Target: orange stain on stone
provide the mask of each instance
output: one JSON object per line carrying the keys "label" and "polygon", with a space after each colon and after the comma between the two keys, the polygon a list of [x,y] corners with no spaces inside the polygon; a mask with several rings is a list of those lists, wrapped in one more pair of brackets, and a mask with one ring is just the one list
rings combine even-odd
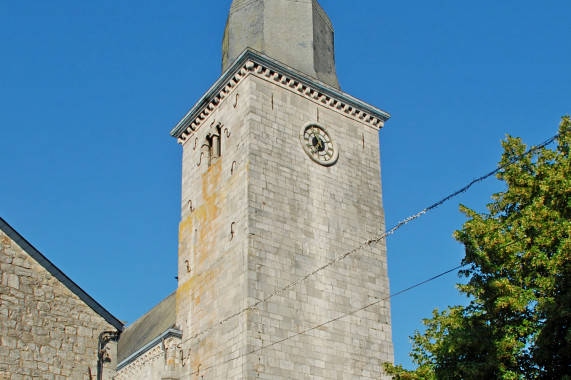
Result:
{"label": "orange stain on stone", "polygon": [[[215,269],[209,267],[217,258],[217,248],[218,234],[222,227],[218,218],[220,214],[220,203],[225,200],[226,191],[221,189],[222,175],[222,169],[221,160],[217,160],[202,175],[202,188],[203,200],[195,205],[195,210],[184,218],[179,225],[179,260],[188,259],[192,264],[191,276],[180,282],[177,291],[177,311],[193,312],[193,320],[200,320],[202,324],[214,315],[200,315],[207,312],[208,304],[201,305],[201,303],[213,301],[217,276]],[[190,310],[182,310],[181,307],[190,308]],[[194,230],[198,235],[193,239]]]}

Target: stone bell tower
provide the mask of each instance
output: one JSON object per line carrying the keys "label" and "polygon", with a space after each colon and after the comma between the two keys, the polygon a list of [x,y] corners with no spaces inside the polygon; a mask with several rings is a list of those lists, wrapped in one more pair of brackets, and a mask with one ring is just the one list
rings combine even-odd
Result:
{"label": "stone bell tower", "polygon": [[335,68],[332,24],[316,0],[233,0],[223,41],[223,74],[170,133],[183,145],[182,208],[179,236],[179,285],[176,294],[176,328],[183,334],[170,363],[174,379],[381,379],[381,363],[393,360],[389,300],[360,311],[362,307],[389,295],[385,242],[366,245],[361,244],[384,231],[378,132],[390,115],[340,91]]}

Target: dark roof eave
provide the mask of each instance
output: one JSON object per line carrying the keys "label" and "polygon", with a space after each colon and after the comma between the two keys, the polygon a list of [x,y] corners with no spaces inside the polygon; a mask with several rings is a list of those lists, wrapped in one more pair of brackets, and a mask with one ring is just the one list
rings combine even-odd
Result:
{"label": "dark roof eave", "polygon": [[106,321],[119,331],[123,330],[123,323],[115,317],[90,296],[66,275],[43,255],[1,217],[0,218],[0,229],[22,248],[27,253],[44,268],[55,277],[70,290]]}
{"label": "dark roof eave", "polygon": [[206,93],[179,122],[170,132],[171,137],[179,138],[195,118],[199,115],[202,110],[224,87],[248,60],[252,60],[272,69],[285,73],[290,77],[304,84],[317,89],[323,93],[365,110],[376,117],[384,121],[390,119],[390,114],[384,111],[370,105],[344,92],[296,70],[276,60],[250,48],[247,48],[210,88]]}
{"label": "dark roof eave", "polygon": [[117,371],[122,369],[134,361],[139,357],[155,346],[160,342],[170,337],[182,338],[183,333],[179,330],[173,327],[171,327],[148,343],[126,358],[120,362],[117,366]]}

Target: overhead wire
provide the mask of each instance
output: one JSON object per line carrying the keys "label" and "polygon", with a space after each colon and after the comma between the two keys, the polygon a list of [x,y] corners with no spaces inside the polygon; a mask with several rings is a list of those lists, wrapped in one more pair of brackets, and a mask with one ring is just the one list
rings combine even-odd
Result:
{"label": "overhead wire", "polygon": [[[415,288],[437,279],[445,275],[455,271],[467,265],[463,264],[455,267],[432,277],[393,294],[384,297],[359,308],[358,308],[322,323],[318,324],[292,335],[271,343],[265,346],[260,347],[245,353],[201,369],[199,371],[205,371],[241,358],[256,353],[294,338],[298,336],[307,334],[309,332],[320,328],[344,318],[355,314],[360,311],[364,310],[385,301],[407,292]],[[189,374],[191,376],[199,372],[195,371]]]}
{"label": "overhead wire", "polygon": [[[377,300],[364,306],[317,325],[311,327],[295,334],[251,351],[247,353],[216,363],[208,367],[201,369],[200,367],[189,375],[199,374],[201,370],[205,371],[241,358],[251,354],[253,354],[291,339],[308,332],[319,328],[366,309],[386,300],[391,299],[397,296],[405,293],[425,284],[435,280],[445,275],[460,269],[468,265],[468,263],[464,263],[425,280],[415,284],[395,293]],[[524,236],[509,243],[498,247],[500,249],[505,248],[522,241],[527,238]],[[160,356],[164,356],[164,352],[160,352],[145,359],[144,363],[149,362]],[[185,340],[176,346],[179,347],[189,340]],[[184,363],[184,356],[179,359]]]}
{"label": "overhead wire", "polygon": [[571,127],[553,136],[536,146],[533,146],[525,152],[486,174],[472,181],[466,185],[419,212],[401,221],[387,232],[370,239],[364,242],[352,249],[333,259],[321,266],[263,298],[232,314],[226,317],[214,324],[198,332],[180,344],[188,342],[187,341],[195,339],[203,335],[207,332],[248,311],[255,309],[261,304],[267,302],[272,298],[286,291],[314,275],[343,260],[349,256],[372,244],[380,242],[396,232],[400,228],[414,220],[438,207],[448,201],[470,189],[474,185],[494,175],[500,171],[508,167],[521,160],[527,156],[549,145],[564,133],[571,131]]}
{"label": "overhead wire", "polygon": [[[363,306],[326,321],[313,326],[289,336],[276,341],[264,346],[264,345],[248,352],[201,369],[203,371],[205,371],[216,367],[261,351],[282,343],[298,336],[307,334],[309,332],[320,328],[349,316],[353,315],[360,311],[365,310],[380,303],[410,291],[416,288],[426,284],[469,265],[468,263],[464,263],[455,267],[440,273],[427,279],[417,283],[397,292],[389,295]],[[509,247],[526,239],[525,236],[503,245],[495,249],[501,249]],[[199,372],[192,372],[190,375],[195,374]]]}
{"label": "overhead wire", "polygon": [[[405,219],[392,228],[387,232],[366,241],[355,248],[345,253],[337,258],[309,273],[305,276],[291,283],[261,300],[256,301],[255,303],[227,317],[215,324],[180,342],[177,346],[180,348],[183,344],[200,336],[218,326],[240,315],[249,310],[252,310],[262,303],[266,302],[274,296],[283,292],[308,278],[313,275],[342,260],[348,256],[369,245],[380,241],[393,234],[403,226],[432,210],[460,194],[465,192],[475,184],[484,180],[519,161],[529,155],[550,144],[564,133],[571,131],[570,127],[546,140],[537,146],[533,146],[522,154],[514,158],[507,163],[484,175],[474,180],[467,185],[421,211]],[[336,321],[404,293],[416,288],[463,267],[468,264],[462,264],[393,294],[382,298],[357,309],[295,334],[249,352],[202,369],[204,371],[240,358],[260,351],[268,348]],[[151,361],[154,357],[162,355],[162,353],[147,359]],[[191,375],[198,374],[198,370],[189,374]],[[507,245],[517,243],[515,241]]]}

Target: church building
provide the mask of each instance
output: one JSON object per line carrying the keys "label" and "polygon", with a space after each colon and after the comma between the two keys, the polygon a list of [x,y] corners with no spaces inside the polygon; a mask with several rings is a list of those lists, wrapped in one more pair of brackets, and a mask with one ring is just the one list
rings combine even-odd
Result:
{"label": "church building", "polygon": [[222,75],[170,133],[182,147],[181,219],[179,227],[178,286],[175,292],[125,329],[115,318],[101,311],[101,331],[117,331],[105,339],[107,358],[104,365],[114,380],[185,379],[383,379],[382,362],[393,362],[386,243],[368,241],[385,230],[381,185],[379,131],[391,115],[342,91],[336,74],[333,25],[317,0],[233,0],[222,42]]}
{"label": "church building", "polygon": [[333,26],[317,0],[233,0],[223,38],[222,75],[170,133],[183,147],[181,218],[179,231],[178,290],[124,331],[119,341],[118,379],[202,378],[211,379],[380,379],[382,362],[393,360],[389,300],[355,313],[356,309],[389,295],[385,244],[363,245],[366,240],[384,230],[378,132],[390,115],[347,94],[340,90],[335,67]]}

